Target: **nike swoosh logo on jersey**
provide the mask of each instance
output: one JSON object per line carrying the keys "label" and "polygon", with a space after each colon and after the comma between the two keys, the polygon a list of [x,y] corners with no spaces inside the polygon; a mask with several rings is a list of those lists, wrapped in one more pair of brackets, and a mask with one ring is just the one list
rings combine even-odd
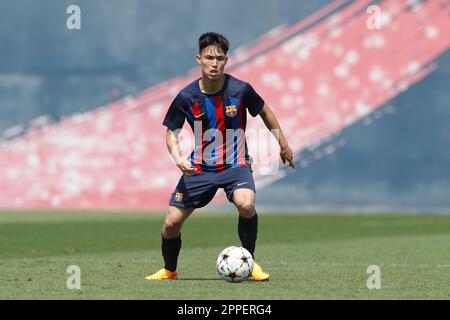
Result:
{"label": "nike swoosh logo on jersey", "polygon": [[199,118],[204,114],[206,113],[204,112],[198,115],[194,115],[194,116],[197,120]]}
{"label": "nike swoosh logo on jersey", "polygon": [[245,182],[241,183],[238,183],[237,186],[240,186],[248,183],[249,182]]}

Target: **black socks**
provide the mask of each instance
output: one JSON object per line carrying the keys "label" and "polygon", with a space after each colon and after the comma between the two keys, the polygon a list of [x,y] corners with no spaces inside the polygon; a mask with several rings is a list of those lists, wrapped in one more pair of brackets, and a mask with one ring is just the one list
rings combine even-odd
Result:
{"label": "black socks", "polygon": [[243,217],[239,216],[238,227],[238,233],[243,247],[249,251],[254,258],[254,254],[257,236],[258,224],[258,217],[256,211],[255,214],[251,219],[241,218]]}
{"label": "black socks", "polygon": [[178,256],[180,251],[182,242],[181,239],[181,235],[180,235],[176,238],[167,239],[162,236],[161,235],[162,241],[162,253],[165,265],[165,269],[174,272],[176,271],[177,265]]}

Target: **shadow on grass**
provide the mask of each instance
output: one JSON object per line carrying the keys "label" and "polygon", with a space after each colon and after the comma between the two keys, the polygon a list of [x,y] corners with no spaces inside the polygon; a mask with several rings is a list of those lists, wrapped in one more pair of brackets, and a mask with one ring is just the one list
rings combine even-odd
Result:
{"label": "shadow on grass", "polygon": [[[220,278],[179,278],[176,280],[183,281],[219,281],[228,282]],[[260,281],[249,280],[245,280],[240,282],[234,282],[237,283],[265,283],[269,282],[268,280]],[[231,282],[229,282],[229,283],[233,283]]]}

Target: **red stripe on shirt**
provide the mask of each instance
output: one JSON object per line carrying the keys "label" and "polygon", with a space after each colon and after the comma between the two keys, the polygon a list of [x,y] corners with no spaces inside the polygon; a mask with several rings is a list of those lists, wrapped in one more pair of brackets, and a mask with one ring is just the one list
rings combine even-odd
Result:
{"label": "red stripe on shirt", "polygon": [[[245,158],[245,133],[241,140],[240,138],[239,140],[238,149],[237,147],[238,155],[238,164],[242,165],[246,165]],[[239,123],[239,129],[243,130],[244,132],[244,112],[246,112],[246,106],[242,104],[240,100],[239,101],[238,111]]]}
{"label": "red stripe on shirt", "polygon": [[[197,121],[201,121],[200,114],[200,107],[197,101],[191,108],[191,110],[195,118],[194,120]],[[197,118],[198,117],[200,118]]]}

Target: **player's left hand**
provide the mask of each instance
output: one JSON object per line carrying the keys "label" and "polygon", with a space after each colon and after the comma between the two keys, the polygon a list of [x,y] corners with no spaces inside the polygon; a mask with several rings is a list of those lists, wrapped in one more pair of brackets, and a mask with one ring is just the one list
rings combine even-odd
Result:
{"label": "player's left hand", "polygon": [[282,147],[280,151],[280,156],[284,165],[286,163],[286,161],[290,164],[288,165],[294,169],[295,169],[295,165],[294,162],[292,149],[288,146],[284,146],[286,147]]}

